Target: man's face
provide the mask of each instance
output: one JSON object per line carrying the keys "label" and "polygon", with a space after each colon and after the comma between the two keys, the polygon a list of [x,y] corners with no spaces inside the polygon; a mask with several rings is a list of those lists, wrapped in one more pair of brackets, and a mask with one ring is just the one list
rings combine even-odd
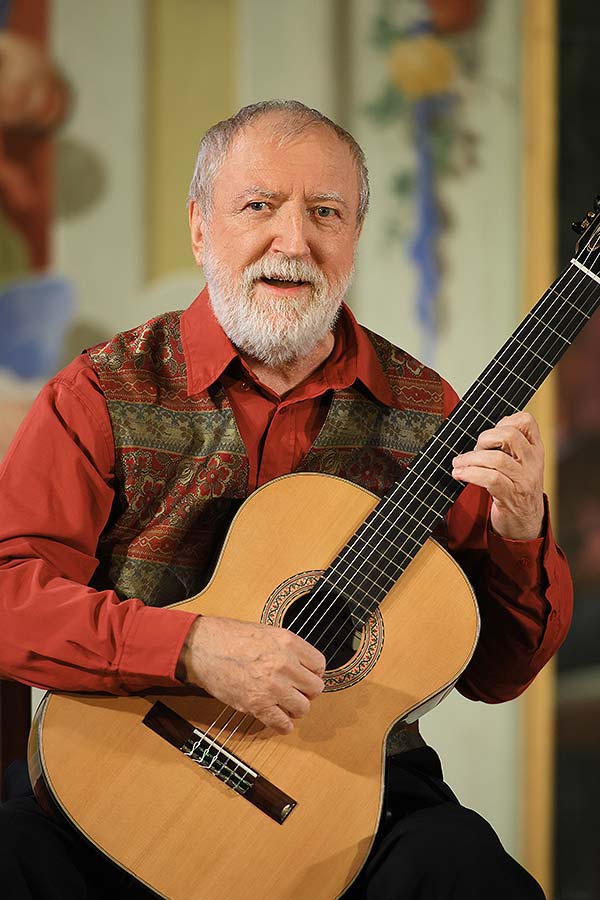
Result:
{"label": "man's face", "polygon": [[357,239],[358,179],[356,167],[347,145],[325,126],[312,126],[281,143],[273,125],[277,118],[273,114],[264,116],[237,135],[214,181],[212,213],[205,222],[196,203],[190,205],[190,223],[195,259],[204,269],[215,314],[233,343],[248,354],[272,366],[284,365],[309,354],[328,336],[350,282]]}

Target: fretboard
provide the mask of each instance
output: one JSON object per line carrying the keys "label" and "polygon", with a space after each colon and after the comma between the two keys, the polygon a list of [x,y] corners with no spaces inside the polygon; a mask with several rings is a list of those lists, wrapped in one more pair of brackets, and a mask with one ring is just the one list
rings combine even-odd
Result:
{"label": "fretboard", "polygon": [[481,432],[496,425],[501,418],[523,409],[600,304],[600,281],[594,271],[596,252],[580,253],[550,287],[476,380],[452,412],[346,545],[327,570],[316,589],[319,594],[330,592],[352,599],[356,611],[355,617],[364,620],[388,592],[445,515],[465,486],[451,477],[453,457],[473,448]]}

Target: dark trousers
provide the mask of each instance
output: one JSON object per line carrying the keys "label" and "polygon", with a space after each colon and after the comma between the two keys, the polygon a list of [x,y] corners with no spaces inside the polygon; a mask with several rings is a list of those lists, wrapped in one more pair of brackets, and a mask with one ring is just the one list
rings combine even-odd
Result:
{"label": "dark trousers", "polygon": [[[520,900],[543,900],[544,894],[535,880],[507,854],[493,830],[478,814],[461,806],[443,779],[439,758],[430,747],[408,751],[390,759],[386,775],[385,809],[373,849],[358,879],[344,895],[344,900]],[[148,900],[156,897],[100,854],[69,826],[48,818],[30,795],[11,800],[0,807],[0,894],[4,900]],[[266,900],[261,897],[239,900]],[[313,900],[307,897],[289,900]]]}

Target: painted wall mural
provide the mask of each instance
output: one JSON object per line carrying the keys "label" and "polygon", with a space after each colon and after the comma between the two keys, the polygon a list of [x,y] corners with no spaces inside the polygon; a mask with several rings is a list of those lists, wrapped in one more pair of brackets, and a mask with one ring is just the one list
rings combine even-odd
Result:
{"label": "painted wall mural", "polygon": [[65,80],[48,57],[45,49],[48,8],[47,0],[0,0],[0,457],[5,450],[39,383],[53,374],[57,367],[64,334],[73,310],[71,287],[65,280],[47,273],[50,254],[49,227],[52,209],[53,181],[53,157],[52,132],[64,120],[69,104],[69,91]]}
{"label": "painted wall mural", "polygon": [[381,0],[373,19],[372,42],[386,56],[388,79],[380,95],[368,105],[366,112],[375,125],[382,127],[400,124],[404,137],[414,148],[414,166],[397,170],[390,186],[401,206],[410,201],[414,206],[413,217],[417,223],[409,237],[399,224],[403,216],[389,225],[391,233],[402,240],[408,239],[410,255],[419,272],[416,311],[422,331],[422,359],[432,364],[438,323],[438,302],[441,278],[438,239],[448,220],[442,207],[439,194],[439,181],[449,175],[461,174],[476,163],[477,135],[463,122],[461,102],[469,81],[476,75],[477,44],[472,32],[481,14],[482,0],[410,0],[401,4],[395,0]]}

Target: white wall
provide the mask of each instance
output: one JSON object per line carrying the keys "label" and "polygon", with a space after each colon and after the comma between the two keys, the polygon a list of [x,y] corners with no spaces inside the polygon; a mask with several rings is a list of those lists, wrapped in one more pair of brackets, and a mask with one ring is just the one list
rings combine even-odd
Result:
{"label": "white wall", "polygon": [[57,220],[54,232],[54,263],[56,270],[74,281],[78,306],[78,320],[96,340],[138,323],[140,316],[134,301],[141,291],[144,274],[144,65],[144,0],[103,0],[101,6],[78,0],[54,0],[52,7],[52,41],[55,58],[75,88],[73,112],[58,138],[58,155],[62,145],[83,149],[94,156],[104,179],[104,187],[98,201],[77,214]]}
{"label": "white wall", "polygon": [[335,115],[335,58],[331,51],[334,30],[336,26],[332,12],[334,4],[320,0],[255,0],[238,0],[238,57],[236,61],[239,106],[265,99],[299,99],[329,115]]}

